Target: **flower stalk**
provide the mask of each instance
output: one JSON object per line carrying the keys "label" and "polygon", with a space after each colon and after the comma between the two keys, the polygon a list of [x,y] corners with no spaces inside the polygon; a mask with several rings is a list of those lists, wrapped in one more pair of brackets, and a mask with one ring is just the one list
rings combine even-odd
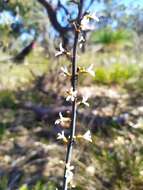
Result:
{"label": "flower stalk", "polygon": [[[71,165],[72,155],[74,142],[75,140],[76,123],[77,109],[77,101],[76,96],[72,102],[72,106],[71,121],[70,132],[70,136],[67,149],[66,159],[64,175],[63,184],[63,190],[67,190],[68,188],[68,181],[69,183],[68,176],[68,170],[66,166],[69,165]],[[79,30],[76,29],[76,27],[75,28],[75,32],[73,48],[72,57],[72,68],[71,85],[74,93],[75,92],[77,91],[77,82],[78,78],[77,71],[77,48],[79,37]],[[80,26],[81,22],[82,11],[83,5],[83,0],[80,0],[79,4],[78,5],[79,10],[77,19],[75,24],[78,26]]]}

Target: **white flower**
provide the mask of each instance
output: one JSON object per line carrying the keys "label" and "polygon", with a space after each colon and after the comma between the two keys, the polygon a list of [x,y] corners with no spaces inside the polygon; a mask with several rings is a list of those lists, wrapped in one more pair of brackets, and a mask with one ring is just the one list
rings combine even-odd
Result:
{"label": "white flower", "polygon": [[79,38],[79,47],[82,48],[86,40],[85,39],[83,35]]}
{"label": "white flower", "polygon": [[132,125],[133,128],[138,129],[139,128],[143,128],[143,118],[140,117],[137,121],[137,123]]}
{"label": "white flower", "polygon": [[67,165],[66,163],[66,173],[65,177],[67,178],[67,182],[68,184],[72,182],[73,178],[73,174],[72,170],[74,169],[74,166],[72,166],[68,163]]}
{"label": "white flower", "polygon": [[88,98],[89,97],[83,96],[82,99],[81,103],[88,107],[89,107],[89,103],[87,102]]}
{"label": "white flower", "polygon": [[64,54],[68,56],[71,56],[71,53],[64,48],[63,47],[61,42],[59,46],[59,51],[55,54],[56,58],[58,56],[60,56]]}
{"label": "white flower", "polygon": [[99,22],[99,18],[94,14],[96,13],[92,14],[86,14],[81,21],[81,28],[83,31],[90,30],[94,30],[95,28],[95,26],[90,22],[93,20],[97,21],[98,22]]}
{"label": "white flower", "polygon": [[62,131],[62,132],[57,134],[57,139],[60,140],[64,140],[62,141],[67,143],[68,142],[67,139],[64,134],[64,131]]}
{"label": "white flower", "polygon": [[55,55],[56,57],[61,55],[65,53],[66,51],[63,47],[61,42],[59,46],[59,50]]}
{"label": "white flower", "polygon": [[97,22],[99,22],[100,21],[96,14],[97,13],[93,13],[88,15],[89,19],[92,19],[96,21]]}
{"label": "white flower", "polygon": [[86,41],[84,37],[83,38],[83,34],[79,39],[79,43],[84,42]]}
{"label": "white flower", "polygon": [[88,20],[86,17],[84,17],[81,22],[81,28],[83,31],[90,30],[94,30],[93,26],[92,28],[89,22],[89,18]]}
{"label": "white flower", "polygon": [[90,130],[88,130],[82,137],[86,140],[90,142],[92,142],[92,139]]}
{"label": "white flower", "polygon": [[65,124],[70,122],[70,118],[66,117],[63,117],[62,113],[60,111],[59,116],[60,118],[55,121],[55,124],[58,125],[58,124],[65,125]]}
{"label": "white flower", "polygon": [[73,166],[68,163],[67,162],[66,167],[67,171],[72,171],[74,168],[74,166]]}
{"label": "white flower", "polygon": [[93,64],[91,64],[86,70],[86,72],[90,74],[90,75],[94,77],[95,75],[95,73],[93,69]]}
{"label": "white flower", "polygon": [[73,91],[73,88],[71,88],[71,89],[67,91],[67,94],[66,101],[74,101],[77,96],[77,91]]}

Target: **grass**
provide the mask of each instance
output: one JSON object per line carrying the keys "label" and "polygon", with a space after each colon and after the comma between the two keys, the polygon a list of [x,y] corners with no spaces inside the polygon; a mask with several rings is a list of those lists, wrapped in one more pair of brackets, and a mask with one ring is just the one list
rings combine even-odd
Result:
{"label": "grass", "polygon": [[43,184],[43,183],[39,181],[40,182],[37,182],[35,186],[31,187],[30,188],[26,185],[21,186],[19,190],[55,190],[56,189],[56,185],[54,183],[50,182],[46,184]]}
{"label": "grass", "polygon": [[[29,187],[26,185],[25,184],[20,187],[19,186],[19,190],[56,190],[56,184],[51,182],[49,182],[45,184],[42,182],[40,181],[38,182],[34,185],[31,187]],[[5,190],[9,188],[8,185],[8,178],[6,177],[1,177],[0,179],[1,181],[0,186],[0,190]]]}
{"label": "grass", "polygon": [[47,72],[48,70],[48,65],[49,61],[44,57],[41,56],[39,60],[39,58],[36,53],[34,53],[28,57],[26,61],[25,59],[25,63],[17,64],[10,62],[12,63],[0,63],[1,70],[0,71],[0,84],[1,88],[6,89],[12,90],[16,90],[18,88],[23,88],[29,84],[31,84],[35,78],[37,75],[37,77]]}
{"label": "grass", "polygon": [[128,80],[134,77],[138,74],[139,70],[139,68],[135,65],[126,65],[122,64],[118,63],[120,64],[110,65],[107,67],[97,67],[95,72],[96,74],[94,81],[96,82],[96,83],[109,85],[114,84],[124,85]]}
{"label": "grass", "polygon": [[[142,70],[137,62],[133,63],[136,58],[130,53],[126,54],[122,51],[109,53],[96,54],[89,51],[88,52],[80,57],[79,58],[79,65],[82,66],[87,67],[92,64],[94,65],[96,76],[94,80],[96,83],[101,84],[117,84],[122,85],[127,83],[127,81],[134,78],[142,72]],[[70,65],[69,64],[65,59],[61,59],[57,62],[53,61],[54,60],[49,60],[43,55],[39,54],[39,52],[35,52],[29,56],[27,62],[29,63],[28,65],[20,64],[18,65],[13,63],[5,64],[7,63],[0,64],[1,68],[0,73],[0,86],[2,89],[9,90],[7,89],[12,90],[23,89],[31,86],[37,77],[41,76],[44,74],[48,74],[52,71],[60,70],[61,64],[62,66],[64,61],[66,65]],[[85,80],[85,76],[83,76],[80,80],[81,85],[85,83],[83,82],[89,79],[89,77],[88,76]],[[91,79],[90,82],[92,82]]]}
{"label": "grass", "polygon": [[[133,190],[141,190],[143,186],[143,163],[142,159],[143,155],[143,132],[137,129],[128,128],[127,126],[116,127],[114,123],[114,126],[106,126],[106,133],[101,129],[97,131],[93,138],[93,144],[87,145],[83,143],[83,148],[76,146],[76,150],[78,153],[78,160],[75,156],[76,175],[75,175],[77,187],[72,190],[86,190],[90,189],[105,190],[124,190],[128,189]],[[0,82],[1,86],[0,95],[0,138],[5,137],[6,130],[18,115],[24,118],[20,121],[24,126],[25,115],[20,112],[17,108],[18,101],[30,101],[39,104],[43,104],[47,105],[53,102],[46,96],[43,97],[36,89],[35,91],[29,90],[34,84],[35,78],[44,74],[49,72],[51,68],[54,70],[57,63],[52,64],[46,57],[38,58],[39,55],[31,54],[29,58],[29,65],[13,65],[13,68],[10,68],[9,65],[2,63],[0,73]],[[133,84],[138,88],[137,83],[141,89],[143,89],[141,75],[141,70],[138,61],[133,63],[134,56],[130,54],[125,55],[124,52],[107,54],[108,53],[98,54],[99,55],[89,52],[80,58],[79,59],[80,65],[87,67],[89,65],[94,63],[96,76],[95,76],[94,81],[90,78],[85,79],[85,74],[82,78],[81,82],[82,86],[87,79],[91,85],[98,84],[110,85],[115,84],[119,85],[123,87],[128,83],[133,86],[132,80],[137,82]],[[39,181],[34,185],[29,187],[25,185],[21,185],[18,190],[56,190],[57,184],[53,182],[46,183]],[[36,122],[29,113],[26,116],[26,122],[28,122],[29,130],[37,125],[37,120]],[[0,190],[4,190],[7,189],[7,177],[5,177],[0,179]],[[63,58],[57,66],[58,70],[63,63]],[[35,77],[31,74],[30,68],[34,72]],[[49,157],[52,161],[53,158],[51,158],[49,153]],[[41,123],[42,127],[45,123]],[[61,155],[56,154],[60,158]],[[50,141],[49,138],[47,144]]]}
{"label": "grass", "polygon": [[[135,81],[133,80],[138,79],[138,76],[141,75],[142,71],[140,64],[142,62],[141,60],[137,61],[133,54],[130,52],[126,54],[122,51],[115,52],[109,53],[101,53],[97,54],[93,52],[88,51],[88,53],[84,55],[79,59],[80,65],[80,66],[87,67],[92,64],[94,65],[95,76],[94,81],[96,84],[113,85],[113,84],[125,86],[129,81]],[[93,83],[93,81],[90,77],[83,75],[80,79],[80,83],[81,85],[86,84],[90,85],[89,84]]]}
{"label": "grass", "polygon": [[125,47],[126,46],[130,47],[132,46],[131,39],[132,35],[130,31],[120,29],[116,30],[114,30],[110,28],[104,28],[106,29],[98,30],[98,31],[93,33],[91,37],[91,41],[96,44],[102,44],[106,50],[110,50],[115,51],[115,49],[121,49]]}

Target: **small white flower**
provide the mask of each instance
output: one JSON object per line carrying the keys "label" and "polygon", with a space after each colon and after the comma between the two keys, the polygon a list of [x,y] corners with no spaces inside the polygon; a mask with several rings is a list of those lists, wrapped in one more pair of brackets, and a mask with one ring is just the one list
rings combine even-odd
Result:
{"label": "small white flower", "polygon": [[71,88],[71,89],[67,91],[67,94],[66,101],[74,101],[77,96],[77,91],[73,91],[73,88]]}
{"label": "small white flower", "polygon": [[57,134],[57,139],[59,140],[63,140],[63,142],[68,142],[66,137],[65,136],[64,131],[62,131],[62,132]]}
{"label": "small white flower", "polygon": [[86,140],[90,142],[92,142],[92,139],[90,130],[88,130],[82,137]]}
{"label": "small white flower", "polygon": [[86,40],[85,39],[83,35],[79,38],[79,47],[82,48]]}
{"label": "small white flower", "polygon": [[91,64],[86,70],[86,72],[90,74],[90,75],[94,77],[95,75],[95,73],[93,69],[93,64]]}
{"label": "small white flower", "polygon": [[83,31],[90,30],[94,30],[95,28],[95,27],[91,22],[92,20],[96,20],[94,21],[99,22],[99,18],[94,14],[96,13],[92,14],[86,14],[83,18],[81,22],[81,28]]}
{"label": "small white flower", "polygon": [[84,42],[86,41],[84,37],[83,38],[83,34],[79,39],[79,43]]}
{"label": "small white flower", "polygon": [[80,42],[79,47],[81,50],[84,44],[82,43],[81,44]]}
{"label": "small white flower", "polygon": [[93,29],[90,24],[89,21],[89,19],[85,18],[87,17],[84,17],[81,22],[81,29],[84,31],[89,30],[93,30]]}
{"label": "small white flower", "polygon": [[74,169],[74,166],[72,166],[68,163],[67,165],[66,163],[66,175],[65,175],[67,179],[67,183],[70,184],[68,183],[72,183],[73,178],[73,174],[72,170]]}
{"label": "small white flower", "polygon": [[89,15],[89,18],[95,20],[97,22],[99,22],[100,21],[96,14],[97,13],[93,13]]}
{"label": "small white flower", "polygon": [[63,47],[61,42],[59,46],[59,51],[54,55],[57,56],[55,57],[60,56],[64,54],[68,56],[71,56],[71,53],[65,49]]}
{"label": "small white flower", "polygon": [[66,122],[67,123],[70,122],[70,118],[66,117],[63,117],[62,113],[60,111],[59,116],[60,118],[55,121],[55,124],[58,125],[60,124],[64,126]]}
{"label": "small white flower", "polygon": [[59,50],[55,55],[56,57],[61,55],[65,53],[66,51],[63,47],[61,42],[59,46]]}
{"label": "small white flower", "polygon": [[84,96],[83,95],[81,103],[88,107],[89,107],[89,103],[86,101],[88,101],[88,97]]}
{"label": "small white flower", "polygon": [[74,166],[73,166],[68,163],[67,165],[66,163],[66,167],[67,171],[72,171],[74,168]]}
{"label": "small white flower", "polygon": [[139,128],[143,128],[143,118],[140,117],[137,121],[137,123],[132,125],[132,127],[138,129]]}

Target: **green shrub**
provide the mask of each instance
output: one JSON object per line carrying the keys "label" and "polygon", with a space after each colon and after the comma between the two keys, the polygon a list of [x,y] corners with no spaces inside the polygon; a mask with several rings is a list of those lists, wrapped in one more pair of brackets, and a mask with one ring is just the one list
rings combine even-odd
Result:
{"label": "green shrub", "polygon": [[29,187],[26,185],[25,184],[21,186],[19,190],[55,190],[56,188],[56,187],[55,183],[51,182],[49,182],[46,184],[42,183],[44,182],[38,181],[35,186],[32,187],[34,188],[30,187]]}
{"label": "green shrub", "polygon": [[128,32],[130,31],[119,29],[121,30],[113,30],[110,28],[106,28],[104,29],[103,29],[93,33],[91,37],[91,41],[96,44],[101,44],[106,48],[110,48],[110,50],[118,49],[119,47],[119,49],[124,47],[125,46],[130,46],[132,45],[131,40],[131,32]]}
{"label": "green shrub", "polygon": [[15,108],[16,106],[15,100],[15,96],[14,96],[13,92],[6,90],[2,91],[0,93],[0,107],[9,108]]}
{"label": "green shrub", "polygon": [[97,67],[96,70],[95,82],[96,82],[100,84],[119,84],[124,85],[128,80],[136,75],[138,71],[138,67],[135,65],[128,65],[120,64],[116,64],[114,65],[110,65],[107,67],[105,66]]}

